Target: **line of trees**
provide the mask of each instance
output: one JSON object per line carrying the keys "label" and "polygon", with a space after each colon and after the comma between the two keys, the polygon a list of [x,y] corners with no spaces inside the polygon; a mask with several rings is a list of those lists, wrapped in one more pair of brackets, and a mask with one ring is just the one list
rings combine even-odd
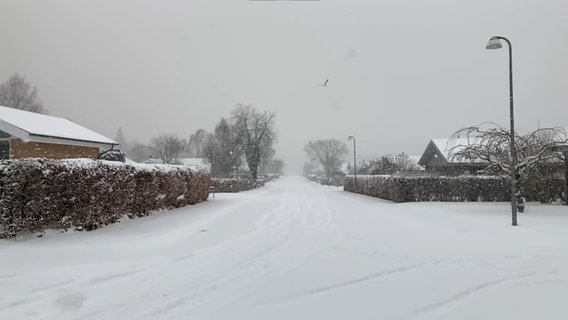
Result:
{"label": "line of trees", "polygon": [[[357,164],[357,173],[363,175],[369,174],[372,175],[382,175],[405,174],[409,174],[423,171],[421,168],[407,153],[402,152],[398,154],[389,154],[367,162],[363,161]],[[352,170],[350,172],[352,175]],[[352,169],[352,167],[348,168]]]}
{"label": "line of trees", "polygon": [[[348,152],[348,148],[345,142],[333,138],[327,139],[310,141],[304,146],[304,150],[310,161],[304,164],[303,175],[317,174],[320,169],[328,182],[339,175],[350,174],[354,174],[354,167],[350,162],[345,169],[341,167]],[[391,154],[366,162],[365,159],[357,164],[357,174],[366,175],[398,174],[422,171],[416,162],[409,157],[406,153],[400,153],[395,155]]]}
{"label": "line of trees", "polygon": [[215,127],[212,133],[208,133],[203,129],[199,129],[186,140],[171,134],[162,134],[152,139],[150,145],[146,145],[138,143],[127,143],[121,128],[118,129],[115,140],[120,143],[129,158],[138,162],[148,161],[152,158],[158,159],[162,162],[172,164],[179,163],[181,158],[206,158],[211,167],[211,172],[214,177],[228,177],[241,176],[246,173],[255,181],[259,174],[276,173],[281,174],[285,163],[280,159],[276,159],[274,147],[277,137],[274,127],[276,116],[274,113],[257,111],[254,107],[246,105],[237,105],[231,114],[231,118],[221,118]]}
{"label": "line of trees", "polygon": [[[273,146],[277,138],[274,128],[276,117],[275,113],[257,111],[254,107],[246,105],[237,105],[232,112],[230,119],[222,118],[215,128],[214,133],[208,133],[203,129],[199,129],[186,140],[172,134],[161,134],[151,139],[150,145],[138,143],[128,143],[120,126],[114,138],[128,157],[137,162],[149,161],[152,157],[159,159],[162,163],[173,164],[178,163],[181,157],[208,158],[214,176],[225,177],[238,174],[244,160],[247,164],[251,177],[256,180],[259,172],[281,173],[285,164],[282,160],[274,158],[275,152]],[[38,90],[28,82],[26,78],[16,73],[9,78],[5,83],[0,84],[0,105],[31,112],[42,113],[47,112],[38,96]]]}

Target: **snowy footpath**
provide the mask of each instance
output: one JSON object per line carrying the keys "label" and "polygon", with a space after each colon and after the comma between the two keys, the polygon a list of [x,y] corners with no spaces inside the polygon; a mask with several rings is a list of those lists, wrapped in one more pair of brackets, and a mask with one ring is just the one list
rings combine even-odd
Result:
{"label": "snowy footpath", "polygon": [[511,227],[509,203],[418,203],[396,204],[378,199],[344,192],[341,188],[321,186],[299,177],[285,177],[260,189],[236,194],[218,194],[207,202],[113,225],[91,232],[52,233],[44,237],[0,241],[0,319],[133,319],[326,319],[568,319],[568,207],[532,204],[527,213],[519,214],[519,227]]}

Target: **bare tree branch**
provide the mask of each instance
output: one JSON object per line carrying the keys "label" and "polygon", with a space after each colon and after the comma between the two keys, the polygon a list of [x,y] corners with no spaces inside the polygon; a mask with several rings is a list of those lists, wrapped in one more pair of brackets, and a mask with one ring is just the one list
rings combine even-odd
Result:
{"label": "bare tree branch", "polygon": [[15,74],[10,77],[8,81],[0,85],[0,105],[21,110],[39,113],[46,113],[42,103],[37,97],[37,87],[32,88],[31,84],[27,82],[25,78],[17,74]]}
{"label": "bare tree branch", "polygon": [[154,138],[153,138],[151,143],[153,152],[161,159],[163,163],[168,164],[175,164],[177,161],[180,154],[183,150],[185,144],[183,140],[174,135],[170,134],[163,134],[159,136]]}

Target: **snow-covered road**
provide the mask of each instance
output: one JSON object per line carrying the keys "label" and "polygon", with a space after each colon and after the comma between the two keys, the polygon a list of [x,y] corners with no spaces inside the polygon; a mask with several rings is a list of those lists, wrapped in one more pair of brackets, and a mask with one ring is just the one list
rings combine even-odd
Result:
{"label": "snow-covered road", "polygon": [[218,194],[205,203],[124,222],[91,232],[75,232],[17,241],[0,240],[0,319],[370,319],[568,319],[568,310],[564,302],[568,287],[568,211],[566,207],[533,205],[529,212],[519,217],[520,227],[511,228],[508,203],[420,203],[398,204],[345,192],[340,188],[320,186],[299,177],[285,177],[260,189],[236,194]]}

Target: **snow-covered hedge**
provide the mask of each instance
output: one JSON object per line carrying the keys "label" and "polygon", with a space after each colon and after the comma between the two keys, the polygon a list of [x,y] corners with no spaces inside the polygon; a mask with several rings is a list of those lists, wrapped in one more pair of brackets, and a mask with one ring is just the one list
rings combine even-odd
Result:
{"label": "snow-covered hedge", "polygon": [[357,184],[355,187],[355,181],[353,176],[348,176],[345,181],[344,190],[398,202],[439,201],[510,201],[509,177],[503,176],[462,176],[456,177],[414,176],[399,176],[377,175],[375,176],[357,176]]}
{"label": "snow-covered hedge", "polygon": [[538,201],[542,203],[548,203],[557,201],[557,199],[561,199],[564,202],[566,202],[565,190],[566,186],[564,179],[557,177],[542,177],[534,178],[527,181],[523,181],[523,185],[522,186],[524,195],[528,201]]}
{"label": "snow-covered hedge", "polygon": [[225,193],[234,193],[254,189],[254,188],[264,186],[264,181],[259,179],[255,182],[255,181],[251,179],[235,178],[211,178],[211,185],[214,189],[214,192]]}
{"label": "snow-covered hedge", "polygon": [[130,216],[144,216],[157,209],[180,207],[206,200],[209,192],[210,176],[206,171],[193,171],[182,166],[125,164],[118,162],[102,161],[81,159],[69,160],[24,159],[0,161],[0,238],[12,237],[22,232],[36,232],[51,228],[58,229],[75,228],[79,230],[91,230],[115,222],[126,214]]}
{"label": "snow-covered hedge", "polygon": [[331,178],[326,178],[325,176],[321,175],[310,174],[306,176],[305,177],[309,180],[315,182],[316,182],[322,185],[335,186],[343,186],[345,182],[345,175],[340,174],[336,175],[335,175]]}

